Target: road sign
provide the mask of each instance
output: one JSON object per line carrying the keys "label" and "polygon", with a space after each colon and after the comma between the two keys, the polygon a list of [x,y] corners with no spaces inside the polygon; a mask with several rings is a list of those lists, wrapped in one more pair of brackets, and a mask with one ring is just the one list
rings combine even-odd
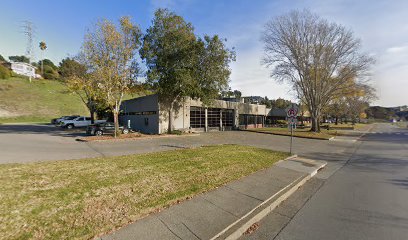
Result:
{"label": "road sign", "polygon": [[287,109],[287,117],[291,118],[292,117],[296,117],[298,112],[298,108],[297,110],[296,106],[293,105],[293,106]]}
{"label": "road sign", "polygon": [[293,129],[296,129],[297,119],[298,109],[295,104],[292,104],[292,106],[286,109],[288,122],[288,126],[290,130],[291,134],[290,141],[290,154],[292,154],[293,136]]}
{"label": "road sign", "polygon": [[288,127],[296,129],[297,122],[297,118],[295,117],[291,117],[289,118],[288,119]]}

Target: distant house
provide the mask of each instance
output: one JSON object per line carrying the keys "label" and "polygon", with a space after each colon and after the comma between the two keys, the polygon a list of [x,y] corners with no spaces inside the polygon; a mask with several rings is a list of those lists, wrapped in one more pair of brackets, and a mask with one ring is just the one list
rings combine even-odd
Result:
{"label": "distant house", "polygon": [[37,76],[35,72],[36,69],[37,68],[32,65],[27,63],[21,62],[11,62],[11,70],[17,74],[19,74],[24,76],[36,78]]}
{"label": "distant house", "polygon": [[[266,124],[274,124],[278,123],[279,120],[287,120],[287,109],[279,108],[274,108],[269,111],[266,117]],[[303,112],[299,111],[297,117],[297,119],[299,123],[303,122],[310,122],[310,113],[307,111]]]}
{"label": "distant house", "polygon": [[263,97],[259,96],[246,96],[248,97],[243,97],[245,103],[254,104],[261,104],[261,103],[264,99]]}

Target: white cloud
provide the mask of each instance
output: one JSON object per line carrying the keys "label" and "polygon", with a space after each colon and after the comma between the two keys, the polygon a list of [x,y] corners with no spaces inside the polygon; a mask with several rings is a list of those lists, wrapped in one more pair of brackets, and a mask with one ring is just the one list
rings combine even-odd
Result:
{"label": "white cloud", "polygon": [[391,54],[398,53],[402,53],[407,51],[408,49],[408,45],[402,45],[404,46],[399,46],[391,47],[387,49],[386,48],[386,53],[393,53]]}

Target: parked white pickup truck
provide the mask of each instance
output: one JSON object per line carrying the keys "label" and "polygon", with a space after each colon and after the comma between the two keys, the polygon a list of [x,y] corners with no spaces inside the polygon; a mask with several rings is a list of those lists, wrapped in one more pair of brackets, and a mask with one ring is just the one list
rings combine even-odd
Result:
{"label": "parked white pickup truck", "polygon": [[[77,127],[86,127],[89,125],[91,125],[91,118],[89,117],[85,117],[81,116],[71,120],[65,120],[61,121],[60,126],[63,127],[70,129]],[[94,120],[95,124],[99,123],[103,123],[107,121],[105,120]]]}

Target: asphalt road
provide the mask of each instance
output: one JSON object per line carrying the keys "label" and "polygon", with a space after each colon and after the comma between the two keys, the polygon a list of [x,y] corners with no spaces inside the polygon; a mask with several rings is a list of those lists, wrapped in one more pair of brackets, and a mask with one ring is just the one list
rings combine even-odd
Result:
{"label": "asphalt road", "polygon": [[[300,239],[310,239],[314,240],[325,239],[357,239],[361,240],[368,239],[399,239],[404,240],[408,239],[408,130],[398,128],[389,124],[377,124],[371,131],[355,143],[355,148],[350,153],[349,157],[344,156],[336,168],[331,167],[328,174],[327,169],[321,172],[312,180],[305,185],[259,223],[260,227],[254,233],[241,237],[245,239],[289,239],[293,240]],[[329,160],[329,165],[334,163]],[[327,154],[328,159],[332,158]]]}
{"label": "asphalt road", "polygon": [[[137,154],[150,152],[170,150],[216,144],[234,144],[249,145],[264,148],[283,151],[289,151],[289,138],[285,136],[280,136],[238,131],[216,132],[207,133],[191,136],[180,136],[123,141],[93,142],[79,142],[74,139],[85,135],[83,130],[75,131],[69,131],[50,125],[0,125],[0,163],[19,163],[58,160],[64,160],[84,158]],[[344,158],[344,152],[347,147],[353,144],[349,142],[336,142],[320,140],[300,139],[294,139],[294,151],[299,154],[312,156],[326,160],[329,153],[333,158],[338,158],[333,160],[333,170],[340,166]]]}

